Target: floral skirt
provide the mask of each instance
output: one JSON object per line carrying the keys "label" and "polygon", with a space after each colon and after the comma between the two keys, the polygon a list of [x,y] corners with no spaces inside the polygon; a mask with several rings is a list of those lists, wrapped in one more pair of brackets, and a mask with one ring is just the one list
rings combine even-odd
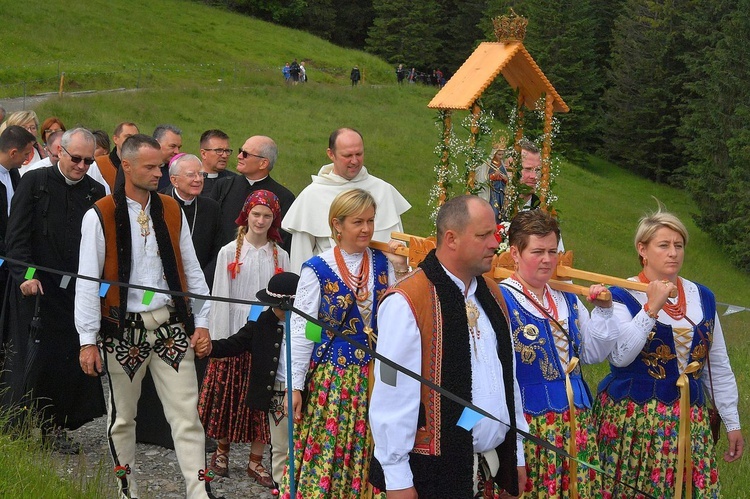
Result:
{"label": "floral skirt", "polygon": [[228,438],[229,442],[244,443],[259,441],[270,444],[270,432],[267,415],[264,411],[250,410],[245,403],[249,386],[249,376],[251,364],[251,354],[247,352],[239,356],[222,359],[210,359],[201,388],[198,407],[199,414],[207,436],[216,439]]}
{"label": "floral skirt", "polygon": [[[295,425],[295,442],[294,446],[296,490],[296,499],[333,498],[355,498],[372,496],[371,487],[368,482],[369,465],[372,454],[372,440],[367,422],[367,408],[369,366],[352,365],[342,368],[326,363],[317,366],[310,381],[309,390],[309,400],[301,423]],[[289,470],[286,468],[281,485],[282,498],[290,499]],[[376,496],[385,498],[385,492],[380,495],[375,491]]]}
{"label": "floral skirt", "polygon": [[[540,498],[561,499],[570,497],[570,464],[569,460],[554,452],[528,441],[524,441],[527,476],[527,480],[524,497],[531,499]],[[566,450],[570,438],[569,411],[563,413],[549,412],[543,415],[536,416],[525,414],[530,433],[539,437],[558,447]],[[599,467],[599,457],[596,441],[596,430],[593,424],[593,415],[589,409],[576,409],[576,420],[577,424],[576,439],[579,459]],[[602,479],[599,473],[578,463],[577,470],[578,493],[580,498],[602,498]]]}
{"label": "floral skirt", "polygon": [[[639,405],[626,398],[618,402],[609,397],[605,391],[599,395],[594,408],[595,418],[599,425],[598,443],[603,470],[628,484],[661,499],[674,498],[677,473],[679,418],[679,400],[670,405],[651,399],[644,405]],[[699,406],[691,406],[691,434],[689,438],[691,445],[693,497],[697,499],[721,497],[714,443],[710,431],[707,408]],[[613,498],[640,498],[644,496],[619,483],[615,484],[611,478],[603,477],[604,485]]]}

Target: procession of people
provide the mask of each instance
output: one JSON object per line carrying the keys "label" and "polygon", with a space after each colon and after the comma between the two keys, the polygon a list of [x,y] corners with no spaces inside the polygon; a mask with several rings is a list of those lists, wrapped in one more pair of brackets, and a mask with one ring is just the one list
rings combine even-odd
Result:
{"label": "procession of people", "polygon": [[[286,499],[370,497],[394,498],[519,497],[534,498],[721,497],[716,441],[722,420],[729,448],[722,458],[729,463],[742,458],[744,445],[738,409],[739,394],[712,291],[680,275],[689,237],[683,222],[661,208],[639,220],[634,242],[640,264],[629,286],[590,285],[583,300],[552,282],[562,244],[558,220],[533,202],[539,171],[539,151],[526,142],[518,143],[526,205],[508,221],[503,193],[513,167],[501,149],[488,167],[488,199],[468,194],[447,200],[436,213],[436,247],[416,266],[389,235],[404,229],[400,216],[412,206],[396,189],[364,167],[364,136],[352,127],[332,131],[325,152],[330,160],[298,196],[271,177],[280,151],[271,137],[251,135],[237,152],[237,175],[225,170],[233,152],[228,134],[212,128],[200,136],[200,155],[182,154],[180,128],[161,124],[150,137],[125,120],[114,128],[114,149],[97,154],[95,136],[83,127],[66,130],[58,118],[45,120],[44,142],[36,148],[37,117],[10,115],[0,138],[0,249],[3,309],[0,316],[3,406],[34,405],[41,416],[43,434],[54,451],[73,454],[82,449],[65,433],[107,413],[106,436],[119,498],[139,497],[136,423],[156,430],[175,451],[188,498],[210,498],[212,479],[244,479],[228,473],[231,442],[251,442],[246,476]],[[508,222],[509,254],[515,266],[511,276],[499,283],[490,276],[498,251],[498,222]],[[580,366],[606,361],[611,371],[593,392]],[[17,170],[42,154],[50,165]],[[259,300],[268,307],[256,314],[247,302]],[[287,318],[282,302],[298,311]]]}

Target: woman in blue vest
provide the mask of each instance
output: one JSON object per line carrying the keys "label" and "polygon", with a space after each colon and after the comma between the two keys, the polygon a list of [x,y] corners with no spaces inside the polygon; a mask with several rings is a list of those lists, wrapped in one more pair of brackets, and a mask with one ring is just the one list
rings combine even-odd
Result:
{"label": "woman in blue vest", "polygon": [[[297,497],[312,498],[366,497],[373,493],[367,481],[372,449],[372,442],[367,421],[371,367],[369,354],[327,331],[323,332],[321,340],[314,342],[305,337],[306,319],[294,313],[291,322],[291,360],[295,433],[295,477],[285,473],[281,486],[283,497],[289,497],[289,479],[297,482]],[[373,235],[376,206],[375,201],[369,193],[359,188],[341,192],[331,203],[328,217],[335,246],[303,263],[294,306],[357,342],[374,349],[377,332],[376,318],[378,302],[388,286],[394,283],[396,275],[408,270],[405,258],[370,249],[369,245]],[[306,389],[310,395],[307,407],[303,408],[301,392]]]}
{"label": "woman in blue vest", "polygon": [[[620,325],[621,334],[609,358],[612,372],[600,383],[595,411],[600,424],[598,440],[604,470],[627,484],[657,497],[692,498],[720,498],[716,456],[710,426],[707,401],[712,394],[727,430],[729,449],[723,456],[726,461],[738,460],[744,450],[738,413],[738,394],[736,381],[730,365],[713,293],[706,287],[678,276],[683,263],[688,234],[684,225],[675,215],[660,211],[641,219],[634,239],[642,270],[633,280],[649,284],[646,293],[613,288],[614,313]],[[605,482],[605,486],[616,498],[633,496],[633,491],[620,483]]]}
{"label": "woman in blue vest", "polygon": [[[606,358],[618,337],[618,327],[612,312],[612,301],[596,299],[606,288],[602,285],[591,285],[588,300],[597,306],[591,314],[574,294],[551,289],[548,283],[557,265],[560,231],[556,219],[542,210],[532,210],[519,213],[512,221],[509,230],[510,253],[516,265],[515,273],[501,283],[510,318],[510,327],[516,354],[516,372],[522,396],[524,412],[531,433],[586,462],[599,466],[599,456],[595,441],[596,433],[591,412],[592,396],[582,376],[580,364],[600,363]],[[525,446],[527,473],[526,498],[602,498],[602,484],[600,474],[526,439]]]}

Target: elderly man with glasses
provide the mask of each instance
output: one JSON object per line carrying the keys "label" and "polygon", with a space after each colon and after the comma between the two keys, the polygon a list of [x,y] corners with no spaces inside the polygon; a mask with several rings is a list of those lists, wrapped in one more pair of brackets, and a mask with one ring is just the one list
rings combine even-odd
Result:
{"label": "elderly man with glasses", "polygon": [[[270,173],[273,169],[278,155],[278,149],[276,144],[270,137],[262,136],[252,136],[246,140],[236,157],[238,161],[237,170],[240,175],[220,179],[212,190],[211,197],[218,201],[221,210],[223,233],[223,243],[225,244],[235,239],[237,234],[237,228],[235,221],[243,206],[248,195],[257,190],[267,190],[273,192],[279,198],[282,219],[296,198],[290,190],[271,178]],[[280,231],[283,239],[282,246],[288,253],[290,245],[290,235],[284,231]]]}
{"label": "elderly man with glasses", "polygon": [[216,129],[211,129],[206,131],[201,135],[200,142],[200,154],[203,168],[204,180],[202,195],[210,195],[213,188],[218,180],[226,177],[236,175],[236,173],[227,169],[228,161],[231,156],[233,151],[230,147],[229,136],[223,131]]}
{"label": "elderly man with glasses", "polygon": [[[10,390],[7,396],[16,401],[26,400],[28,391],[41,413],[42,435],[51,442],[52,449],[65,453],[77,453],[80,446],[67,438],[64,429],[74,429],[106,413],[100,378],[85,376],[78,364],[79,341],[74,322],[74,284],[62,285],[61,276],[39,270],[28,272],[29,267],[48,267],[74,273],[78,270],[81,225],[84,214],[99,199],[105,196],[105,188],[86,174],[94,161],[95,139],[85,128],[76,128],[62,134],[59,150],[59,160],[52,165],[27,172],[19,183],[13,198],[6,239],[8,257],[25,263],[7,262],[12,278],[9,301],[12,346],[16,347],[9,357],[8,373]],[[27,358],[26,346],[33,315],[42,317],[38,346],[35,355]],[[31,362],[31,369],[15,368]]]}

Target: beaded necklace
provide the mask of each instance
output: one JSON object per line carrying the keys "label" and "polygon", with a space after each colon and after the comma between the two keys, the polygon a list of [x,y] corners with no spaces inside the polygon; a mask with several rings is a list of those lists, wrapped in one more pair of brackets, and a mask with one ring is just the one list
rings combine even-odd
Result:
{"label": "beaded necklace", "polygon": [[354,293],[357,300],[362,301],[367,300],[370,294],[368,287],[370,265],[368,252],[365,249],[358,273],[354,275],[349,271],[343,257],[341,250],[339,246],[334,246],[334,257],[344,282]]}
{"label": "beaded necklace", "polygon": [[[677,301],[673,304],[669,300],[664,304],[662,308],[670,317],[676,321],[678,321],[686,317],[686,298],[682,281],[678,276],[676,285],[678,293]],[[638,275],[640,281],[647,284],[651,282],[642,270]]]}

